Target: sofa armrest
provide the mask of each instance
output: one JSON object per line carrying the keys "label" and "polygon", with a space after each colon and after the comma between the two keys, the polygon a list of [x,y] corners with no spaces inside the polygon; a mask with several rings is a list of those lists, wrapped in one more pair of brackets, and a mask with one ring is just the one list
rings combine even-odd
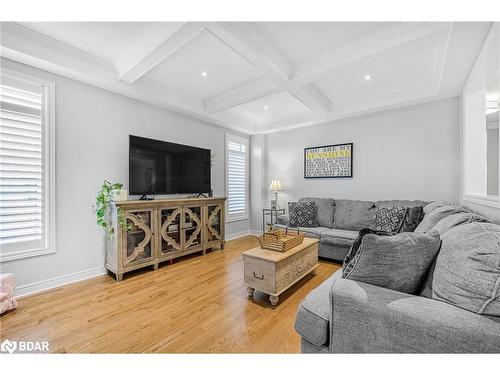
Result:
{"label": "sofa armrest", "polygon": [[347,279],[339,279],[332,287],[330,293],[331,314],[330,337],[330,351],[336,353],[378,353],[382,352],[401,353],[475,353],[500,352],[500,318],[476,314],[446,303],[423,297],[411,295]]}

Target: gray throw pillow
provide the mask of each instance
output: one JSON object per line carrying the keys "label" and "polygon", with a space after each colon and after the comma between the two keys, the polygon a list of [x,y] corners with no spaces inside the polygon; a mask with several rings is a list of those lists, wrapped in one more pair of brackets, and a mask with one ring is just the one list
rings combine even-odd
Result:
{"label": "gray throw pillow", "polygon": [[410,294],[414,294],[419,291],[424,282],[431,264],[439,250],[441,241],[438,232],[433,231],[427,234],[417,233],[401,233],[391,236],[380,236],[372,234],[365,235],[354,257],[346,267],[344,278],[358,281]]}
{"label": "gray throw pillow", "polygon": [[318,226],[322,227],[331,228],[333,227],[334,211],[335,201],[331,198],[321,198],[306,197],[299,199],[299,202],[315,202],[317,209],[317,216]]}
{"label": "gray throw pillow", "polygon": [[318,227],[317,216],[317,208],[315,202],[288,202],[289,216],[289,227]]}
{"label": "gray throw pillow", "polygon": [[360,229],[369,227],[376,211],[374,202],[368,201],[346,200],[336,198],[335,203],[334,220],[333,227],[337,229],[352,230],[360,231]]}
{"label": "gray throw pillow", "polygon": [[440,234],[442,236],[447,232],[457,226],[460,225],[478,221],[479,222],[489,222],[489,220],[483,216],[479,215],[469,212],[460,212],[447,216],[439,221],[434,227],[434,230],[437,230]]}
{"label": "gray throw pillow", "polygon": [[500,316],[500,226],[491,223],[474,222],[457,226],[447,232],[443,236],[442,248],[437,258],[432,281],[432,298],[446,302],[476,313],[496,316]]}
{"label": "gray throw pillow", "polygon": [[434,201],[424,206],[423,211],[424,209],[424,214],[426,215],[433,211],[435,209],[444,206],[450,205],[452,203],[442,200],[438,200],[440,201]]}
{"label": "gray throw pillow", "polygon": [[393,207],[389,208],[379,207],[376,210],[375,215],[373,219],[369,228],[378,231],[393,232],[391,233],[398,232],[405,217],[406,213],[406,209],[402,207]]}
{"label": "gray throw pillow", "polygon": [[[438,222],[442,219],[453,214],[463,212],[467,212],[467,210],[456,205],[450,204],[436,208],[430,212],[425,214],[424,218],[422,220],[415,230],[415,232],[424,233],[431,231]],[[424,210],[425,213],[425,207]]]}

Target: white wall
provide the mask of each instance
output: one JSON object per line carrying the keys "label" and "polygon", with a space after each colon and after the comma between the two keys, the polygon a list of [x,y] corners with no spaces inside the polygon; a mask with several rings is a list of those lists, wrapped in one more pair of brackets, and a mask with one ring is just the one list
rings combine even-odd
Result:
{"label": "white wall", "polygon": [[[225,129],[65,78],[7,60],[1,59],[3,66],[56,82],[56,223],[57,252],[53,254],[14,261],[0,264],[1,272],[15,272],[20,294],[80,278],[103,273],[104,257],[103,231],[96,225],[92,207],[96,194],[104,179],[128,185],[128,136],[131,134],[211,149],[215,156],[215,165],[212,171],[212,185],[215,195],[224,196],[224,155]],[[228,237],[248,230],[248,220],[228,224],[226,229]]]}
{"label": "white wall", "polygon": [[[270,134],[266,135],[267,168],[264,184],[265,189],[273,178],[281,179],[285,190],[280,193],[280,201],[282,205],[291,200],[295,200],[303,196],[329,197],[366,200],[397,199],[447,200],[455,202],[459,201],[459,98],[445,100],[397,109],[360,117],[331,122],[324,124]],[[353,179],[303,179],[303,153],[305,147],[353,142]],[[266,204],[269,205],[272,193],[267,191]],[[252,229],[260,229],[255,227],[257,221],[252,220]]]}

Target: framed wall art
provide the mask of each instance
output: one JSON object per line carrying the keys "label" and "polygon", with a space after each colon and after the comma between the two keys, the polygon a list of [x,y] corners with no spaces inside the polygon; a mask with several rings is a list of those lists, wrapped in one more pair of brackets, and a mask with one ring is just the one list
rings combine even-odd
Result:
{"label": "framed wall art", "polygon": [[352,178],[353,143],[345,143],[341,144],[304,148],[304,178]]}

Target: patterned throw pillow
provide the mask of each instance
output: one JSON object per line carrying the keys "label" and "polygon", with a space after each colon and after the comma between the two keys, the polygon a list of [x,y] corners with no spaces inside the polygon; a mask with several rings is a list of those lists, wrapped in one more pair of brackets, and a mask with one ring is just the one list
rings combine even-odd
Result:
{"label": "patterned throw pillow", "polygon": [[370,226],[370,230],[371,229],[379,231],[394,232],[398,232],[405,217],[406,213],[406,208],[400,207],[394,207],[390,208],[378,207],[377,210]]}
{"label": "patterned throw pillow", "polygon": [[289,216],[290,217],[289,224],[290,227],[318,227],[317,214],[317,208],[316,203],[311,201],[311,202],[288,202]]}

